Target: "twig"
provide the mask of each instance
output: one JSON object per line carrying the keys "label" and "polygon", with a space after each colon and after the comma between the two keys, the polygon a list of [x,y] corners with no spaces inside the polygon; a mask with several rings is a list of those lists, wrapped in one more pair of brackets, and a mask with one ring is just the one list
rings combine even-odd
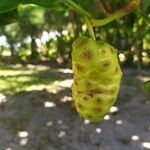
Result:
{"label": "twig", "polygon": [[93,19],[93,18],[90,20],[93,27],[100,26],[102,26],[111,22],[116,19],[118,19],[130,13],[140,4],[140,0],[132,0],[132,2],[125,7],[117,11],[106,18],[98,20],[97,19]]}
{"label": "twig", "polygon": [[93,40],[96,40],[95,36],[94,31],[89,20],[87,20],[89,19],[85,17],[84,20],[86,24],[90,35]]}
{"label": "twig", "polygon": [[106,0],[97,0],[97,1],[99,5],[100,9],[102,9],[102,10],[106,16],[107,16],[112,13],[112,8],[111,10],[110,4],[109,6]]}

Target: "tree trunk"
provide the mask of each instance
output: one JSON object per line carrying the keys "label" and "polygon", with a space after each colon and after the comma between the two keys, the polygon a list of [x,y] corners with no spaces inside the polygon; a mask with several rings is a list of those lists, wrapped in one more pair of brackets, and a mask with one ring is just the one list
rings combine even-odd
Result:
{"label": "tree trunk", "polygon": [[133,60],[134,60],[133,56],[134,54],[131,50],[133,39],[128,38],[128,35],[125,40],[125,49],[128,53],[127,54],[127,58],[125,64],[127,67],[133,67]]}
{"label": "tree trunk", "polygon": [[136,37],[136,41],[137,55],[138,58],[137,67],[138,72],[140,73],[142,68],[142,54],[143,44],[142,29],[142,25],[139,25],[138,23]]}
{"label": "tree trunk", "polygon": [[71,12],[70,15],[71,13],[70,18],[73,26],[74,36],[75,39],[78,37],[80,29],[78,25],[77,27],[77,23],[78,19],[76,13],[75,14],[72,10]]}
{"label": "tree trunk", "polygon": [[118,50],[119,52],[122,48],[122,40],[121,36],[119,32],[119,30],[120,29],[116,28],[116,33],[115,42],[115,46]]}
{"label": "tree trunk", "polygon": [[49,55],[50,45],[50,40],[46,42],[46,48],[45,57],[47,57],[48,59]]}
{"label": "tree trunk", "polygon": [[36,38],[32,36],[31,37],[31,58],[30,56],[31,60],[35,61],[33,60],[36,60],[38,58],[39,54],[37,51],[37,49]]}
{"label": "tree trunk", "polygon": [[15,49],[13,44],[10,44],[11,57],[11,60],[10,60],[12,64],[15,60]]}
{"label": "tree trunk", "polygon": [[140,72],[142,68],[142,52],[143,44],[141,40],[139,44],[137,44],[137,53],[138,59],[137,66],[138,72]]}

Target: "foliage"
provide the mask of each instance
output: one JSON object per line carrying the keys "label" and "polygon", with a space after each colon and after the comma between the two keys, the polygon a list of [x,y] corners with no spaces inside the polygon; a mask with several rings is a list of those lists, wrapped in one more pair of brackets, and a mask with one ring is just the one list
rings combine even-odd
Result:
{"label": "foliage", "polygon": [[62,10],[65,8],[63,4],[63,0],[54,0],[56,1],[52,0],[47,0],[43,1],[35,0],[21,0],[22,2],[20,3],[27,4],[33,4],[41,6],[45,8],[47,8],[51,10],[61,11]]}
{"label": "foliage", "polygon": [[[1,25],[8,24],[13,22],[17,20],[19,18],[16,18],[17,11],[16,11],[19,5],[22,4],[33,4],[41,6],[45,8],[49,8],[47,9],[52,10],[60,11],[64,9],[65,8],[62,2],[62,0],[54,0],[56,1],[50,0],[43,1],[35,0],[20,0],[22,1],[14,0],[1,0],[0,3],[0,14],[3,14],[1,15],[0,15]],[[9,16],[8,20],[6,22],[6,16]]]}
{"label": "foliage", "polygon": [[17,8],[18,4],[19,4],[18,0],[1,0],[0,3],[0,14],[3,13],[10,11],[15,8]]}
{"label": "foliage", "polygon": [[30,5],[26,6],[20,6],[19,8],[20,20],[19,20],[20,22],[21,30],[23,30],[23,33],[29,35],[27,34],[35,35],[39,33],[39,30],[41,30],[42,26],[44,23],[44,10],[40,7],[33,5]]}
{"label": "foliage", "polygon": [[145,82],[144,83],[144,87],[147,93],[150,95],[150,80],[149,80]]}
{"label": "foliage", "polygon": [[16,8],[8,12],[6,12],[2,14],[0,14],[0,18],[1,22],[0,23],[0,27],[5,25],[8,24],[15,22],[17,22],[18,18],[19,20],[19,15],[17,9]]}
{"label": "foliage", "polygon": [[[13,7],[17,7],[19,14],[19,19],[17,23],[1,27],[0,31],[0,35],[5,35],[8,46],[3,44],[0,50],[1,58],[6,51],[10,50],[11,54],[9,54],[13,57],[13,62],[25,63],[29,63],[40,60],[48,60],[60,58],[69,61],[71,50],[71,45],[75,38],[79,35],[84,34],[88,34],[87,28],[84,22],[77,13],[74,13],[75,9],[67,4],[67,0],[58,0],[54,1],[50,0],[43,1],[31,0],[25,0],[21,1],[21,5],[16,4],[12,6],[12,1],[6,0],[8,1],[1,1],[0,6],[4,6],[5,2],[9,4],[8,11],[0,15],[1,25],[8,23],[13,22],[17,19],[18,15],[16,9]],[[148,18],[149,2],[143,0],[137,10],[122,19],[116,20],[100,28],[94,28],[97,39],[101,39],[103,41],[107,41],[119,50],[119,54],[125,58],[120,61],[125,66],[131,66],[135,67],[139,59],[136,58],[142,57],[142,65],[147,66],[150,64],[148,57],[150,56],[149,49],[150,48],[149,41],[149,31],[150,31]],[[90,12],[91,16],[97,18],[103,18],[108,15],[108,13],[112,13],[128,4],[130,2],[129,0],[123,1],[119,0],[115,0],[105,1],[109,8],[107,13],[102,8],[102,4],[97,0],[82,1],[76,0],[76,4],[81,7]],[[42,40],[44,32],[48,35],[45,41]],[[138,49],[142,49],[141,55],[138,55]],[[11,16],[14,16],[13,21]],[[9,19],[4,19],[7,17]]]}

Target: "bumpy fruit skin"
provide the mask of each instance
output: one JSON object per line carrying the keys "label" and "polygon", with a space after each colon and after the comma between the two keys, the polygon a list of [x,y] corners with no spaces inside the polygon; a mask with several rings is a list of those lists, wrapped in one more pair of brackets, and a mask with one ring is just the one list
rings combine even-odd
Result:
{"label": "bumpy fruit skin", "polygon": [[88,37],[84,36],[77,38],[76,40],[73,44],[72,59],[72,67],[74,75],[74,81],[72,85],[72,93],[76,108],[78,112],[82,117],[94,122],[102,120],[105,115],[109,112],[111,106],[115,103],[118,93],[120,87],[120,83],[122,75],[122,71],[121,71],[117,56],[117,50],[107,43],[98,41],[94,41],[94,40]]}

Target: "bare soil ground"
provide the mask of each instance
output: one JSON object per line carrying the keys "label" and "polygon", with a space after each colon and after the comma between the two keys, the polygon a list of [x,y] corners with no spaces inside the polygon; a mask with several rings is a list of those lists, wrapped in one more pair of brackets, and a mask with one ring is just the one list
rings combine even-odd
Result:
{"label": "bare soil ground", "polygon": [[[38,90],[33,87],[26,91],[20,92],[14,95],[6,95],[1,92],[0,97],[0,150],[141,150],[150,149],[150,100],[143,90],[142,85],[143,80],[145,80],[150,77],[150,74],[144,72],[143,75],[136,75],[132,70],[125,70],[121,88],[115,107],[112,108],[110,114],[106,116],[103,121],[96,123],[92,123],[79,117],[72,105],[71,91],[70,89],[72,74],[70,73],[64,73],[66,79],[61,81],[56,81],[51,83],[51,87],[42,87]],[[59,76],[59,72],[57,72],[58,78]]]}

